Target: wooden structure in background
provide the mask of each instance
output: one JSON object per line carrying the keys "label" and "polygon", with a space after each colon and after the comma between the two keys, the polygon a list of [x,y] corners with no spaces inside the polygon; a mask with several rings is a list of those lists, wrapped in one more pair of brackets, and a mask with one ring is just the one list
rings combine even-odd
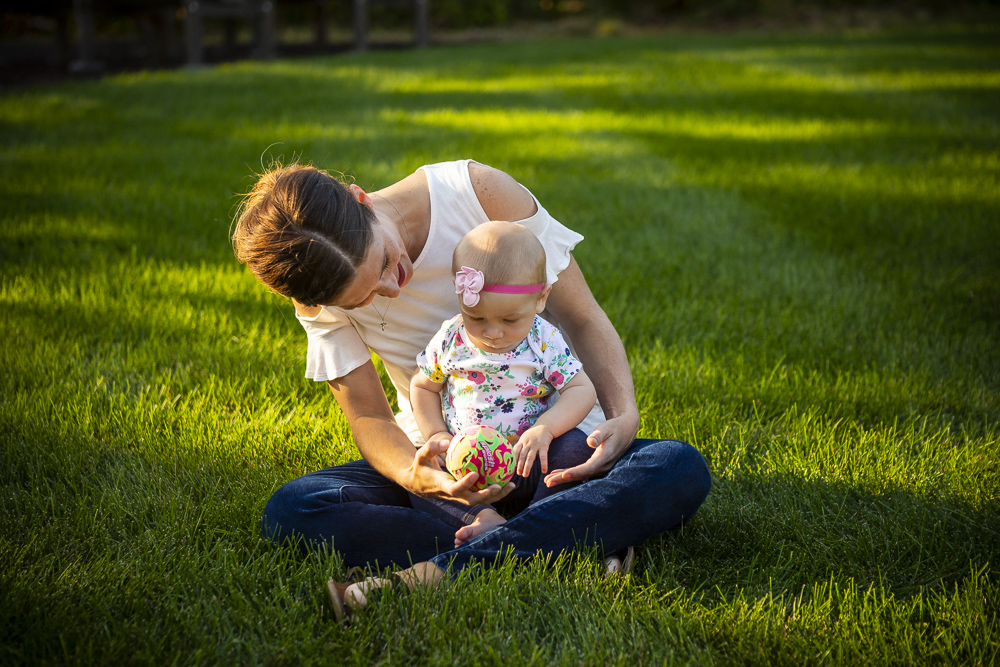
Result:
{"label": "wooden structure in background", "polygon": [[69,68],[71,72],[80,73],[98,72],[104,67],[97,57],[97,48],[96,27],[92,0],[73,0],[73,9],[79,40],[79,58],[71,63]]}
{"label": "wooden structure in background", "polygon": [[[254,35],[253,58],[268,59],[275,57],[277,49],[277,11],[280,0],[155,0],[148,5],[156,5],[166,18],[161,21],[165,24],[164,34],[172,30],[174,14],[183,20],[185,60],[188,66],[195,67],[204,65],[204,28],[206,19],[223,19],[225,26],[225,42],[230,49],[235,45],[237,28],[241,22],[250,26]],[[375,5],[412,6],[414,19],[414,47],[423,48],[429,45],[429,0],[307,0],[314,8],[315,41],[317,46],[326,46],[329,8],[332,2],[349,2],[351,6],[355,50],[362,51],[368,48],[369,9]],[[73,12],[79,46],[79,58],[70,64],[70,71],[82,73],[99,72],[103,66],[98,57],[97,33],[95,19],[95,3],[107,12],[100,0],[73,0]],[[149,19],[140,21],[144,41],[150,39]],[[290,3],[302,4],[302,0],[285,0]]]}
{"label": "wooden structure in background", "polygon": [[188,66],[195,67],[204,64],[203,45],[204,20],[208,18],[217,18],[230,19],[226,24],[226,40],[229,45],[235,41],[235,28],[233,19],[242,19],[252,26],[255,37],[256,48],[253,54],[256,58],[267,59],[273,58],[275,54],[275,3],[271,0],[191,0],[185,4],[184,22],[186,61]]}
{"label": "wooden structure in background", "polygon": [[139,34],[139,39],[146,51],[145,64],[149,67],[159,67],[169,60],[176,41],[174,33],[178,10],[182,5],[176,0],[72,0],[63,10],[60,2],[51,0],[36,8],[40,15],[48,16],[56,21],[59,46],[59,61],[65,61],[72,50],[68,39],[64,38],[63,33],[68,37],[69,14],[76,28],[77,43],[76,58],[69,63],[69,71],[77,73],[100,73],[104,68],[99,47],[96,16],[126,17],[132,20]]}
{"label": "wooden structure in background", "polygon": [[420,48],[426,48],[429,44],[429,0],[374,0],[352,0],[353,6],[353,18],[355,41],[355,49],[361,51],[367,49],[368,15],[369,6],[373,4],[392,4],[397,6],[411,4],[414,10],[415,47]]}

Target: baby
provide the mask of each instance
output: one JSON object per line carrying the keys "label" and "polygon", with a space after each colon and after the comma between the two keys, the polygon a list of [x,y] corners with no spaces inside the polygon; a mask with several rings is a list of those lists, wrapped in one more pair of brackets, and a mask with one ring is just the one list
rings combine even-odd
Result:
{"label": "baby", "polygon": [[[453,254],[453,269],[461,313],[445,323],[417,359],[419,370],[411,381],[410,401],[415,419],[426,442],[450,440],[455,433],[479,425],[491,426],[512,443],[516,460],[515,482],[518,494],[530,498],[532,503],[555,492],[540,482],[560,441],[552,441],[577,426],[595,406],[596,391],[559,331],[540,316],[552,286],[546,284],[545,251],[534,235],[518,223],[489,222],[474,228],[458,244]],[[412,496],[414,505],[460,527],[456,533],[456,546],[506,521],[491,505],[469,506],[453,501]],[[578,447],[576,452],[564,451],[559,458],[561,468],[584,463],[593,451]]]}

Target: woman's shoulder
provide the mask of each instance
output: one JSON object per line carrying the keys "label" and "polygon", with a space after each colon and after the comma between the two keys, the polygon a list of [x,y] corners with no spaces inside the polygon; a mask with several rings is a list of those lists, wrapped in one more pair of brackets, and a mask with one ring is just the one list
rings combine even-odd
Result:
{"label": "woman's shoulder", "polygon": [[506,172],[474,161],[468,161],[469,176],[475,192],[484,211],[491,220],[517,221],[532,217],[537,210],[535,199],[528,190]]}

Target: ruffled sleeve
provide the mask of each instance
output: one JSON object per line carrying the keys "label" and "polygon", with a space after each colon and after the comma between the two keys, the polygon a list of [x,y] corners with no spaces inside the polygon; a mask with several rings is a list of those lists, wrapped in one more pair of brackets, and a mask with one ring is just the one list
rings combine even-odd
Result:
{"label": "ruffled sleeve", "polygon": [[326,381],[342,377],[371,360],[371,352],[350,320],[343,312],[333,308],[323,307],[315,317],[296,316],[308,336],[305,377],[317,381]]}
{"label": "ruffled sleeve", "polygon": [[565,226],[549,214],[539,202],[537,198],[532,195],[537,207],[536,213],[531,217],[517,222],[528,228],[539,239],[546,253],[546,278],[548,284],[553,284],[558,280],[558,276],[570,263],[572,249],[585,237]]}

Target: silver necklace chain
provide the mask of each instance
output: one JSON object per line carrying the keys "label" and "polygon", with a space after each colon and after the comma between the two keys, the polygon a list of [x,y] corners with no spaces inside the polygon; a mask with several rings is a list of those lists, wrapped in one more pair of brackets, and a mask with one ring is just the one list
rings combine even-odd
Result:
{"label": "silver necklace chain", "polygon": [[380,320],[379,324],[382,331],[384,332],[387,324],[385,317],[391,304],[393,300],[389,299],[384,312],[380,312],[372,301],[372,306],[380,316]]}
{"label": "silver necklace chain", "polygon": [[[411,241],[405,219],[405,218],[400,211],[392,201],[377,193],[373,193],[373,196],[375,196],[390,204],[399,216],[407,236],[407,245]],[[371,305],[380,316],[380,320],[379,324],[382,331],[384,332],[387,325],[385,318],[388,311],[392,304],[392,300],[390,297],[384,312],[380,312],[373,301]]]}

